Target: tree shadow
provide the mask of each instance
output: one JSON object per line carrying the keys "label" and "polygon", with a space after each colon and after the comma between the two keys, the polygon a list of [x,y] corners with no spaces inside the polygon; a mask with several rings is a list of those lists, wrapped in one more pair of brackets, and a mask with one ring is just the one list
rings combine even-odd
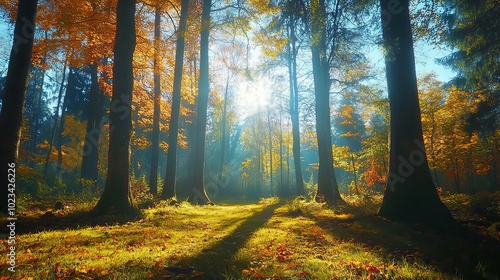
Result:
{"label": "tree shadow", "polygon": [[174,266],[166,267],[160,273],[164,275],[166,274],[173,275],[170,277],[175,277],[180,274],[196,276],[196,272],[203,272],[199,279],[222,279],[224,273],[230,271],[236,272],[248,267],[250,262],[243,260],[238,260],[234,258],[237,253],[258,229],[262,228],[274,214],[275,210],[285,203],[281,200],[280,202],[266,206],[263,210],[254,214],[248,218],[231,233],[213,245],[204,249],[197,255],[190,258],[180,259]]}
{"label": "tree shadow", "polygon": [[[18,216],[16,223],[16,234],[38,233],[40,232],[64,230],[79,229],[89,227],[116,225],[121,225],[128,222],[140,220],[142,218],[135,215],[101,215],[97,216],[88,211],[80,211],[72,212],[66,215],[55,214],[49,211],[39,217],[27,216]],[[0,234],[4,234],[7,233],[7,228],[0,229]]]}
{"label": "tree shadow", "polygon": [[352,240],[362,243],[369,248],[380,251],[385,257],[399,261],[403,259],[410,263],[421,261],[451,275],[460,275],[465,279],[500,279],[500,253],[500,242],[489,236],[479,234],[464,226],[461,231],[448,231],[432,229],[419,224],[396,223],[374,215],[356,219],[343,220],[322,218],[311,215],[316,224],[334,236],[346,240]]}

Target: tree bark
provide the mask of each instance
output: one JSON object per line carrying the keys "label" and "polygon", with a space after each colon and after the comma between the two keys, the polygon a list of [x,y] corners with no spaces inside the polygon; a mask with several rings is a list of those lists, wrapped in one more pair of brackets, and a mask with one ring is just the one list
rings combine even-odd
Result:
{"label": "tree bark", "polygon": [[326,55],[326,10],[324,0],[313,0],[311,3],[311,47],[313,68],[315,99],[316,119],[316,128],[319,158],[318,184],[316,198],[317,201],[324,201],[331,205],[341,203],[342,201],[334,173],[332,147],[329,96],[330,81],[329,78],[329,67]]}
{"label": "tree bark", "polygon": [[108,169],[104,191],[93,211],[97,214],[113,213],[139,215],[138,209],[133,203],[130,193],[130,175],[129,177],[130,158],[131,110],[133,83],[133,70],[132,66],[133,56],[136,42],[135,15],[136,0],[119,0],[116,8],[117,24],[114,51],[113,80],[113,88],[110,115],[110,135],[108,157]]}
{"label": "tree bark", "polygon": [[9,184],[9,178],[7,169],[17,162],[22,120],[22,116],[29,70],[31,63],[32,49],[34,37],[36,12],[37,8],[37,0],[19,0],[18,9],[14,31],[14,39],[9,61],[7,76],[2,101],[2,106],[0,114],[0,167],[2,171],[0,209],[3,212],[8,210],[8,194],[15,191],[15,185]]}
{"label": "tree bark", "polygon": [[174,198],[176,197],[177,161],[178,138],[179,130],[180,106],[181,104],[181,94],[183,70],[185,42],[185,35],[187,24],[187,20],[189,8],[189,0],[183,0],[181,3],[181,17],[177,36],[176,49],[173,92],[170,123],[169,128],[169,140],[167,160],[167,168],[163,187],[162,196],[163,199]]}
{"label": "tree bark", "polygon": [[454,221],[450,212],[440,200],[432,179],[427,160],[423,141],[416,78],[412,36],[409,14],[409,0],[400,0],[396,6],[391,0],[381,0],[383,34],[386,56],[386,70],[390,107],[391,124],[390,155],[389,171],[386,189],[379,215],[396,221],[419,222],[435,225]]}
{"label": "tree bark", "polygon": [[160,116],[161,90],[161,86],[160,58],[159,52],[161,36],[160,28],[161,26],[161,8],[158,4],[155,8],[155,17],[154,40],[154,59],[153,63],[154,79],[154,101],[153,124],[152,140],[151,159],[151,164],[149,180],[150,193],[156,196],[158,192],[157,186],[158,174],[159,152],[160,126]]}
{"label": "tree bark", "polygon": [[211,0],[203,0],[202,23],[200,38],[200,74],[198,90],[197,105],[196,130],[196,141],[194,149],[194,161],[193,184],[192,192],[189,201],[195,204],[202,204],[211,203],[206,191],[204,183],[205,145],[205,141],[207,117],[208,98],[210,89],[209,82],[209,42],[210,18]]}

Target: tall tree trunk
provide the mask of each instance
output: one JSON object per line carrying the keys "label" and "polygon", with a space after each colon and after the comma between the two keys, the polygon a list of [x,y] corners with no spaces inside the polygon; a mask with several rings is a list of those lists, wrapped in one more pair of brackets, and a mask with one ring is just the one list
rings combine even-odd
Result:
{"label": "tall tree trunk", "polygon": [[210,20],[211,0],[203,0],[202,19],[202,23],[200,41],[200,74],[198,90],[197,105],[196,132],[196,141],[194,149],[194,161],[193,184],[192,192],[189,200],[195,204],[200,204],[211,203],[206,191],[204,183],[205,145],[205,141],[207,117],[208,98],[210,89],[209,82],[209,40]]}
{"label": "tall tree trunk", "polygon": [[386,59],[386,70],[390,107],[391,122],[390,157],[388,180],[387,185],[379,215],[396,221],[421,222],[436,225],[453,221],[451,213],[441,201],[436,191],[428,165],[423,141],[416,78],[412,36],[409,14],[409,0],[401,0],[394,6],[391,0],[380,0]]}
{"label": "tall tree trunk", "polygon": [[161,34],[160,30],[161,24],[161,8],[159,4],[155,8],[155,17],[154,40],[154,59],[153,63],[154,79],[154,101],[153,124],[152,140],[151,159],[151,163],[149,181],[150,193],[156,196],[158,192],[157,187],[158,173],[159,151],[160,125],[160,119],[161,87],[160,57],[160,46]]}
{"label": "tall tree trunk", "polygon": [[334,172],[333,163],[330,116],[329,93],[330,84],[329,73],[329,67],[326,55],[326,10],[324,0],[313,0],[311,3],[311,28],[312,32],[311,41],[311,47],[313,68],[315,99],[316,119],[316,128],[318,147],[319,160],[318,183],[316,198],[317,201],[324,201],[330,204],[337,204],[342,202]]}
{"label": "tall tree trunk", "polygon": [[169,140],[167,160],[167,168],[163,187],[162,196],[163,199],[171,198],[175,198],[176,194],[177,164],[177,156],[180,112],[182,81],[182,76],[184,60],[185,36],[189,6],[189,0],[183,0],[181,3],[181,17],[177,36],[176,49],[173,92],[170,123],[169,128]]}
{"label": "tall tree trunk", "polygon": [[139,213],[132,200],[130,193],[130,178],[129,174],[130,160],[131,109],[133,84],[133,70],[132,65],[133,57],[136,41],[135,18],[136,0],[118,0],[116,11],[117,20],[116,25],[116,33],[114,49],[113,82],[113,88],[110,115],[110,135],[108,157],[108,169],[104,191],[94,210],[96,214],[102,214],[110,212],[115,212],[121,214],[131,214],[136,215]]}
{"label": "tall tree trunk", "polygon": [[287,45],[288,50],[288,68],[289,76],[290,98],[290,116],[292,124],[292,135],[293,147],[292,149],[294,161],[295,176],[296,184],[296,195],[305,195],[303,175],[301,166],[300,143],[299,112],[298,88],[297,73],[297,63],[296,59],[297,53],[296,43],[295,26],[294,16],[290,15],[289,34],[290,41]]}
{"label": "tall tree trunk", "polygon": [[51,138],[49,143],[49,147],[48,151],[46,155],[43,179],[46,180],[50,158],[55,141],[58,128],[59,116],[59,110],[61,106],[62,99],[64,90],[64,83],[66,79],[66,75],[67,61],[65,61],[63,69],[62,79],[60,84],[58,96],[57,103],[54,114],[54,125],[52,131]]}
{"label": "tall tree trunk", "polygon": [[102,114],[104,102],[104,96],[99,86],[98,77],[98,66],[94,63],[89,66],[91,74],[91,86],[89,96],[89,105],[86,132],[84,144],[80,178],[96,181],[98,178],[98,160],[99,156],[98,152],[101,130],[100,121]]}
{"label": "tall tree trunk", "polygon": [[22,120],[22,116],[29,70],[31,63],[32,49],[34,37],[36,12],[37,8],[37,0],[19,0],[17,16],[14,31],[14,38],[13,45],[10,56],[0,115],[0,167],[2,171],[0,209],[3,212],[8,210],[8,194],[15,192],[15,185],[9,184],[9,175],[8,168],[13,168],[17,161],[20,138]]}

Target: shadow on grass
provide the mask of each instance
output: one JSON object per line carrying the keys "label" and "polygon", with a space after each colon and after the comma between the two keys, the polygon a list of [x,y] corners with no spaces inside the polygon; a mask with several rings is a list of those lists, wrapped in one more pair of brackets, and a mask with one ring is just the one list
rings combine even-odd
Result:
{"label": "shadow on grass", "polygon": [[203,272],[199,279],[224,279],[223,274],[227,272],[238,272],[249,267],[248,261],[235,259],[235,256],[240,248],[242,248],[255,232],[264,226],[269,219],[273,216],[276,209],[284,204],[282,201],[275,204],[268,205],[261,211],[256,213],[247,219],[241,224],[230,234],[212,246],[205,249],[199,254],[193,257],[179,260],[175,266],[165,268],[160,274],[169,274],[173,276],[181,274],[189,274],[196,271]]}
{"label": "shadow on grass", "polygon": [[[91,213],[93,212],[83,211],[76,211],[78,212],[73,212],[66,215],[54,214],[51,212],[47,212],[43,215],[39,217],[25,216],[20,216],[16,222],[16,234],[36,233],[46,231],[66,230],[97,226],[116,225],[120,225],[141,219],[142,217],[122,215],[104,215],[96,216]],[[5,228],[0,229],[0,233],[7,233]]]}
{"label": "shadow on grass", "polygon": [[455,276],[461,276],[465,279],[500,279],[500,242],[486,235],[482,235],[467,228],[460,232],[449,232],[430,229],[422,225],[396,223],[374,215],[364,217],[357,219],[340,220],[336,219],[327,219],[323,217],[316,217],[310,216],[320,227],[326,230],[332,235],[343,239],[361,243],[373,250],[381,250],[386,257],[398,261],[404,259],[411,264],[418,260],[438,269],[442,272]]}

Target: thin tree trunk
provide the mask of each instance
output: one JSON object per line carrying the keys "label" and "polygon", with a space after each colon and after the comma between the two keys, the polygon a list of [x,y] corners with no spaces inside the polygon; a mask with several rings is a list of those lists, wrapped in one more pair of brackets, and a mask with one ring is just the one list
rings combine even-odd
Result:
{"label": "thin tree trunk", "polygon": [[87,122],[81,169],[81,178],[96,181],[98,178],[98,150],[101,132],[100,121],[100,117],[102,113],[104,101],[104,97],[100,89],[98,81],[98,68],[97,64],[92,64],[89,66],[91,74],[91,86],[89,96],[89,105]]}
{"label": "thin tree trunk", "polygon": [[223,103],[223,110],[221,120],[221,146],[219,163],[218,182],[222,182],[223,176],[223,170],[225,157],[226,143],[226,138],[227,107],[227,103],[229,88],[229,86],[231,79],[230,75],[227,79],[226,84]]}
{"label": "thin tree trunk", "polygon": [[[8,209],[8,200],[15,191],[15,186],[9,182],[12,173],[6,170],[15,170],[15,164],[17,163],[21,129],[23,108],[25,99],[25,94],[31,60],[34,35],[37,4],[37,0],[19,0],[18,9],[14,31],[14,39],[9,61],[8,69],[2,102],[2,108],[0,114],[0,167],[3,171],[1,177],[1,189],[0,210],[5,213]],[[9,214],[14,214],[14,212],[9,212]]]}
{"label": "thin tree trunk", "polygon": [[153,63],[154,79],[154,101],[153,124],[152,140],[151,159],[151,164],[149,180],[150,193],[157,197],[158,191],[158,175],[159,153],[160,125],[160,119],[161,87],[161,83],[160,76],[161,78],[160,65],[160,46],[161,34],[160,30],[161,24],[161,9],[159,3],[155,8],[155,18],[154,41],[154,59]]}
{"label": "thin tree trunk", "polygon": [[181,17],[177,36],[176,51],[173,92],[170,123],[169,130],[169,142],[167,160],[167,168],[163,187],[162,196],[163,199],[171,198],[175,198],[176,194],[177,164],[177,156],[180,112],[182,79],[182,75],[184,60],[185,36],[189,6],[189,0],[183,0],[181,4]]}
{"label": "thin tree trunk", "polygon": [[49,147],[48,151],[46,155],[44,171],[43,180],[46,180],[50,158],[56,137],[57,132],[58,128],[59,116],[59,109],[61,106],[62,98],[64,90],[64,83],[66,79],[66,75],[67,61],[65,61],[63,69],[63,73],[62,78],[60,85],[57,103],[55,110],[54,117],[54,125],[52,131],[51,138],[49,143]]}
{"label": "thin tree trunk", "polygon": [[200,39],[200,74],[198,90],[197,105],[196,132],[196,143],[194,149],[194,161],[193,184],[192,193],[189,199],[193,204],[200,204],[211,203],[206,191],[204,183],[205,145],[205,141],[207,117],[208,98],[210,89],[209,82],[209,40],[210,20],[211,0],[204,0],[203,2],[201,34]]}
{"label": "thin tree trunk", "polygon": [[59,175],[63,167],[62,166],[63,159],[62,152],[62,147],[64,139],[63,134],[65,125],[66,113],[67,104],[68,104],[70,96],[70,90],[72,89],[75,77],[75,69],[70,68],[68,76],[68,79],[66,88],[66,92],[63,100],[61,114],[61,118],[57,134],[58,138],[56,142],[57,146],[58,156],[57,171]]}
{"label": "thin tree trunk", "polygon": [[[400,0],[396,6],[389,0],[380,0],[386,59],[386,72],[390,106],[391,122],[390,156],[388,182],[379,215],[393,220],[411,222],[421,222],[434,225],[454,222],[450,212],[440,200],[432,179],[423,145],[422,128],[419,108],[412,35],[409,14],[409,0]],[[389,11],[390,18],[386,17]]]}
{"label": "thin tree trunk", "polygon": [[316,197],[316,201],[324,201],[330,204],[337,204],[342,202],[334,172],[333,163],[330,116],[329,95],[330,80],[329,79],[329,67],[326,56],[326,10],[324,0],[313,0],[311,4],[311,30],[313,30],[311,47],[313,68],[315,99],[316,119],[316,128],[318,147],[319,160],[318,181],[318,185]]}
{"label": "thin tree trunk", "polygon": [[268,131],[269,148],[270,174],[270,186],[271,192],[273,189],[273,185],[274,187],[273,180],[273,152],[272,133],[272,129],[270,115],[270,109],[268,106],[267,111]]}
{"label": "thin tree trunk", "polygon": [[290,16],[289,33],[290,43],[287,44],[288,58],[289,85],[290,89],[290,116],[292,124],[292,135],[293,147],[292,149],[294,161],[295,176],[296,184],[296,194],[300,196],[305,194],[304,183],[301,166],[300,143],[299,113],[298,89],[297,74],[297,65],[296,58],[297,54],[295,30],[295,23],[293,15]]}
{"label": "thin tree trunk", "polygon": [[354,153],[351,153],[351,159],[353,171],[354,182],[355,190],[357,195],[361,195],[360,194],[357,183],[357,171],[355,166],[355,162]]}
{"label": "thin tree trunk", "polygon": [[108,157],[108,169],[104,191],[100,199],[94,209],[94,213],[99,214],[112,213],[137,215],[140,213],[133,203],[130,193],[130,178],[129,174],[130,160],[130,136],[132,128],[131,119],[131,110],[133,83],[133,69],[132,67],[133,55],[136,43],[135,16],[136,0],[118,0],[116,11],[117,20],[116,25],[116,33],[114,49],[113,82],[113,89],[110,114],[110,135]]}
{"label": "thin tree trunk", "polygon": [[280,151],[280,192],[282,197],[286,196],[285,191],[285,187],[283,181],[283,135],[282,122],[281,113],[279,116],[280,135],[279,139],[280,139],[279,149]]}

